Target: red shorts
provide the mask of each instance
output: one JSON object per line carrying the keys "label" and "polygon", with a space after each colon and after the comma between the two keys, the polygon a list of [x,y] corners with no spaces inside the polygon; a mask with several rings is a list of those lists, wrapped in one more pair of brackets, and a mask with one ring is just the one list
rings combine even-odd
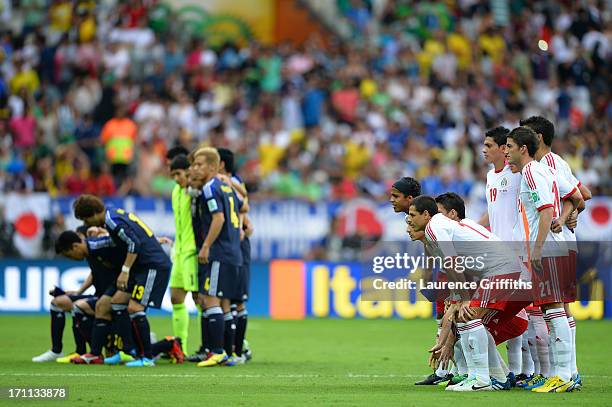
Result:
{"label": "red shorts", "polygon": [[575,274],[572,276],[569,263],[569,256],[562,257],[550,257],[542,258],[542,273],[535,272],[532,268],[533,302],[534,306],[538,306],[555,303],[574,302],[576,297],[576,283]]}
{"label": "red shorts", "polygon": [[436,315],[443,315],[445,311],[445,302],[442,300],[437,300],[436,303]]}
{"label": "red shorts", "polygon": [[495,286],[495,283],[499,283],[506,280],[517,281],[520,277],[520,273],[512,273],[510,274],[487,277],[489,287],[483,287],[483,283],[484,279],[480,281],[477,291],[474,294],[470,303],[470,307],[475,307],[493,309],[500,311],[509,312],[514,315],[529,304],[529,292],[525,292],[502,286]]}
{"label": "red shorts", "polygon": [[488,329],[495,341],[496,345],[498,345],[508,340],[521,335],[528,330],[528,320],[515,315],[501,323],[502,318],[491,318],[485,323],[485,327]]}

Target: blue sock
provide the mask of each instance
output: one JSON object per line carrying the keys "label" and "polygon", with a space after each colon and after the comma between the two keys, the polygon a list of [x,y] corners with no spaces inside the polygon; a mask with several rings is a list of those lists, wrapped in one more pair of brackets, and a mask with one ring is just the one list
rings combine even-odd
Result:
{"label": "blue sock", "polygon": [[224,335],[225,326],[223,312],[220,306],[207,308],[206,312],[208,316],[208,332],[207,337],[209,341],[210,348],[213,353],[219,354],[223,353]]}

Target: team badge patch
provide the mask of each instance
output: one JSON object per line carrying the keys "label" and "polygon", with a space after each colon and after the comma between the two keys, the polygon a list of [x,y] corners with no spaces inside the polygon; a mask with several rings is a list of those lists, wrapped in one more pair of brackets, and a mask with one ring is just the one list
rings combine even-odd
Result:
{"label": "team badge patch", "polygon": [[212,212],[218,210],[218,208],[216,200],[212,199],[211,199],[207,201],[208,209]]}

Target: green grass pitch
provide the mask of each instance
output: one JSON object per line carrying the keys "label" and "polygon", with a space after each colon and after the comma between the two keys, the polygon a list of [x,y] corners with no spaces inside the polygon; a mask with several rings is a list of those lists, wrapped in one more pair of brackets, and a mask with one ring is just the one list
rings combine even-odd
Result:
{"label": "green grass pitch", "polygon": [[[44,316],[0,316],[0,386],[69,386],[69,399],[65,402],[0,400],[0,405],[92,405],[96,406],[125,405],[153,406],[226,405],[368,405],[436,406],[485,405],[581,406],[612,405],[612,383],[609,369],[612,364],[612,353],[607,339],[612,331],[612,322],[578,322],[579,365],[586,387],[580,392],[561,394],[536,394],[519,390],[465,394],[446,392],[439,386],[413,386],[414,381],[428,374],[426,349],[431,345],[435,327],[434,321],[370,320],[336,320],[276,321],[257,319],[249,320],[248,338],[254,353],[254,360],[247,365],[234,367],[197,368],[194,364],[173,365],[161,360],[156,367],[131,369],[124,367],[60,365],[56,363],[33,364],[30,358],[49,348],[49,318]],[[152,328],[160,338],[171,333],[171,320],[167,317],[152,317]],[[70,326],[68,322],[64,335],[66,352],[74,350]],[[192,345],[199,341],[195,321],[191,321]]]}

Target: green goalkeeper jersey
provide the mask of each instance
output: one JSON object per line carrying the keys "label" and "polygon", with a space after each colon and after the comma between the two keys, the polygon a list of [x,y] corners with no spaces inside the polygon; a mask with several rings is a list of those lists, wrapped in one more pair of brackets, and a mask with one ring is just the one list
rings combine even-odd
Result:
{"label": "green goalkeeper jersey", "polygon": [[192,225],[191,202],[191,198],[185,189],[176,184],[172,192],[172,207],[174,215],[176,235],[175,236],[175,244],[174,249],[175,255],[193,254],[196,250],[194,234]]}

